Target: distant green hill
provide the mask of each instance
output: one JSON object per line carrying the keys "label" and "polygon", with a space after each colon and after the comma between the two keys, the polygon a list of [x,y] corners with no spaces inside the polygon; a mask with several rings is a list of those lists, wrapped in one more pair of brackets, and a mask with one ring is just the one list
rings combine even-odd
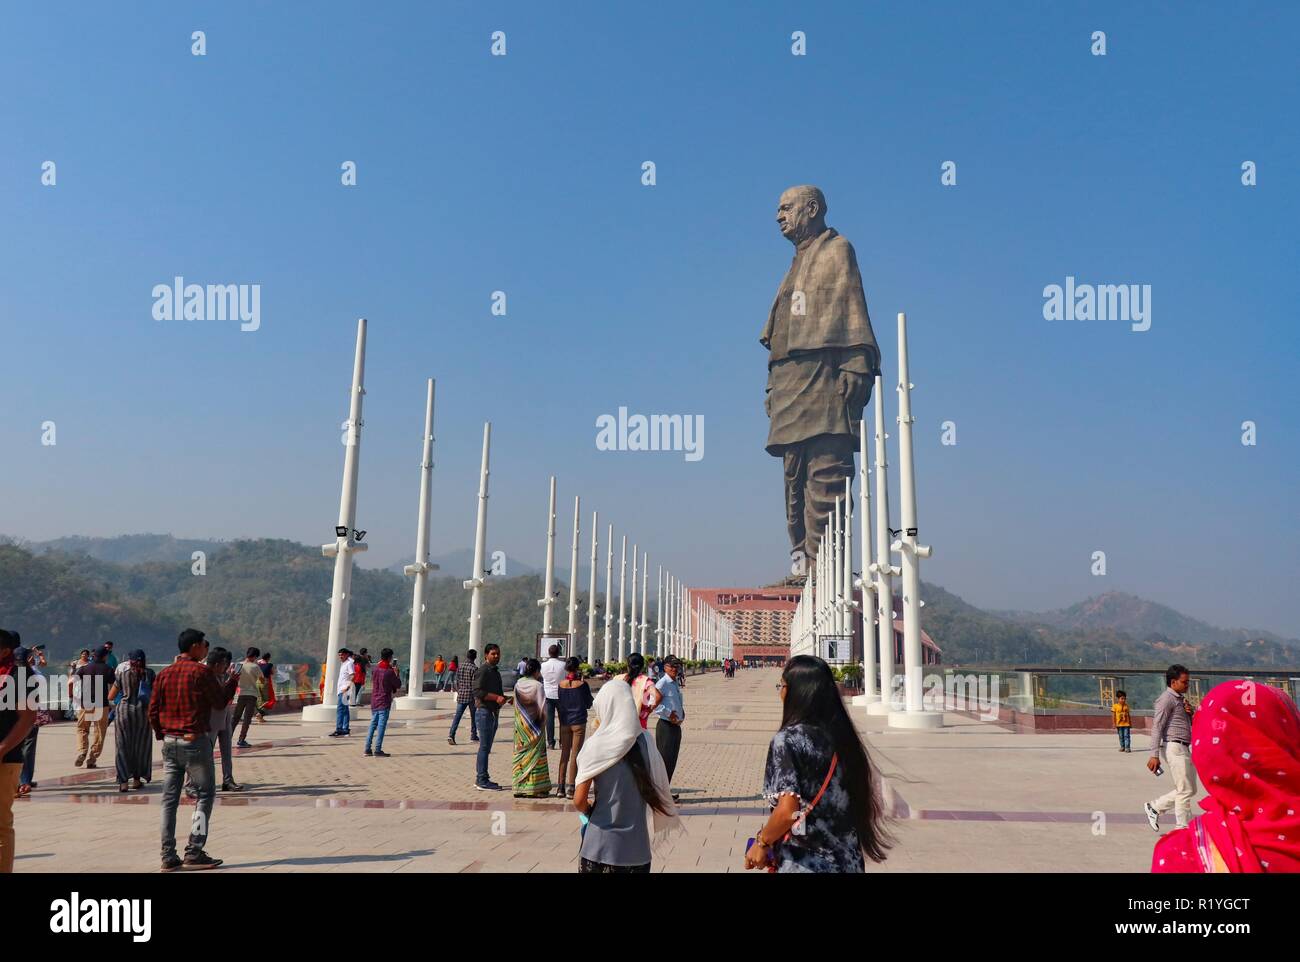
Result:
{"label": "distant green hill", "polygon": [[[112,639],[120,650],[143,646],[154,661],[170,660],[178,632],[189,625],[205,630],[213,641],[238,651],[252,644],[272,651],[277,662],[319,662],[325,653],[333,564],[317,547],[272,539],[219,542],[146,535],[114,539],[65,538],[36,547],[0,543],[0,625],[20,631],[25,642],[49,644],[51,660],[65,661],[79,649]],[[1207,638],[1205,625],[1133,596],[1093,599],[1062,613],[1005,615],[983,611],[937,585],[923,585],[925,629],[940,646],[947,664],[1165,667],[1174,660],[1202,667],[1296,666],[1300,649],[1268,635],[1214,629]],[[389,645],[404,659],[409,651],[411,579],[390,570],[356,568],[354,572],[348,645],[377,651]],[[499,642],[507,665],[532,650],[542,617],[536,603],[542,592],[540,575],[494,578],[484,592],[484,642]],[[469,597],[456,573],[430,579],[425,646],[429,656],[463,651],[467,645]],[[567,587],[557,582],[560,593],[554,620],[558,627],[567,625]],[[207,551],[206,575],[191,572],[191,550]],[[585,651],[586,593],[581,591],[579,651]],[[151,558],[130,565],[104,559],[123,556]]]}
{"label": "distant green hill", "polygon": [[[169,661],[178,632],[187,625],[203,629],[214,642],[239,650],[251,645],[270,649],[278,662],[317,662],[325,656],[333,563],[316,549],[288,541],[266,539],[217,545],[207,559],[205,575],[193,575],[188,553],[181,560],[128,565],[107,563],[85,555],[36,555],[16,545],[0,545],[0,625],[19,629],[26,643],[47,642],[52,659],[66,660],[80,648],[113,639],[117,648],[144,647],[152,660]],[[349,647],[393,648],[404,661],[409,650],[412,580],[388,571],[354,568],[349,630]],[[492,580],[484,591],[484,640],[501,644],[507,664],[532,651],[542,615],[536,603],[543,589],[536,575]],[[458,578],[431,578],[426,623],[428,655],[463,651],[467,645],[469,597]],[[567,589],[559,602],[555,622],[567,625]]]}

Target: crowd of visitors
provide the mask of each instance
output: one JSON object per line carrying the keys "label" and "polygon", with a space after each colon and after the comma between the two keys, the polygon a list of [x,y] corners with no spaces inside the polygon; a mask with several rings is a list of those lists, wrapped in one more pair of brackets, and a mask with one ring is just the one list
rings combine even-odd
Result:
{"label": "crowd of visitors", "polygon": [[[580,660],[551,645],[546,659],[521,658],[512,692],[502,682],[499,644],[482,649],[433,660],[434,690],[456,693],[448,744],[453,746],[464,715],[469,714],[471,740],[477,743],[474,788],[502,792],[489,770],[503,707],[514,705],[511,789],[518,799],[569,799],[580,816],[579,869],[585,873],[648,873],[658,845],[681,828],[679,794],[673,791],[687,719],[684,666],[678,658],[628,655],[625,672],[604,679],[595,695]],[[160,850],[162,871],[215,868],[223,863],[207,854],[216,790],[215,755],[220,748],[222,792],[239,792],[233,769],[235,750],[247,748],[249,726],[275,706],[271,654],[250,646],[239,663],[226,648],[210,647],[202,631],[188,629],[179,635],[176,660],[156,674],[138,648],[119,661],[109,644],[81,651],[65,684],[75,709],[76,767],[97,768],[111,723],[117,791],[140,791],[153,780],[155,742],[161,742],[162,774]],[[1183,665],[1171,665],[1153,710],[1148,768],[1158,776],[1169,773],[1172,789],[1143,806],[1151,827],[1159,833],[1161,816],[1172,810],[1176,824],[1154,847],[1152,872],[1300,872],[1300,717],[1292,700],[1275,688],[1242,679],[1221,683],[1195,708],[1189,698],[1190,674]],[[887,828],[880,779],[826,661],[798,655],[786,663],[777,686],[782,721],[768,748],[762,786],[769,813],[748,843],[743,867],[774,872],[857,873],[885,859],[893,841]],[[13,871],[15,801],[34,789],[38,737],[51,712],[28,692],[40,690],[46,667],[44,646],[25,648],[16,632],[0,630],[0,871]],[[384,739],[402,676],[390,647],[373,663],[365,649],[339,651],[337,737],[349,735],[351,715],[370,677],[370,721],[363,755],[385,759]],[[1125,691],[1116,691],[1112,712],[1121,752],[1130,753],[1134,714]],[[195,801],[184,853],[178,853],[175,820],[182,791]],[[1199,783],[1208,790],[1200,817],[1191,814]],[[723,678],[734,678],[741,662],[724,659]]]}

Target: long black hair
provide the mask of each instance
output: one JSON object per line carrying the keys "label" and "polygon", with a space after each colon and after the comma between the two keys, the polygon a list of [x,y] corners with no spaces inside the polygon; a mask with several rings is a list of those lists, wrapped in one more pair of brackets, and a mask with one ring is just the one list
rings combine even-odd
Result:
{"label": "long black hair", "polygon": [[807,655],[792,657],[785,665],[782,677],[786,687],[781,728],[802,724],[822,729],[830,738],[838,757],[842,780],[850,800],[850,814],[865,855],[877,863],[885,859],[890,840],[885,828],[881,800],[874,770],[865,748],[842,701],[830,666],[822,659]]}
{"label": "long black hair", "polygon": [[633,652],[628,655],[627,664],[628,668],[626,677],[626,681],[630,686],[634,679],[644,671],[645,663],[643,656],[638,652]]}
{"label": "long black hair", "polygon": [[659,813],[668,814],[667,803],[658,793],[651,778],[643,746],[643,738],[639,735],[633,742],[623,759],[631,771],[640,794],[646,804]]}

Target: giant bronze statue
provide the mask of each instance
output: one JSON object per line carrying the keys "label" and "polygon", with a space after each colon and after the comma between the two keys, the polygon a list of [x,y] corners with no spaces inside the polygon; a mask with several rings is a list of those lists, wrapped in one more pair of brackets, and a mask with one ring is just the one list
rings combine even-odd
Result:
{"label": "giant bronze statue", "polygon": [[784,191],[779,201],[777,221],[782,233],[795,247],[794,259],[779,288],[759,341],[769,350],[765,408],[771,421],[766,447],[769,454],[783,459],[788,532],[791,544],[792,570],[802,574],[804,562],[816,558],[820,536],[836,497],[844,494],[844,479],[853,474],[860,419],[879,368],[879,351],[871,326],[859,270],[851,243],[825,224],[826,200],[820,188],[800,185]]}

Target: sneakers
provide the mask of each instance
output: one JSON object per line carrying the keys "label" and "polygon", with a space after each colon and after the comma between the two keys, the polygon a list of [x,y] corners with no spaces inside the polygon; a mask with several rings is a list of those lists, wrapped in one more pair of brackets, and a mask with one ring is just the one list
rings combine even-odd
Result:
{"label": "sneakers", "polygon": [[85,765],[85,769],[93,769],[97,768],[96,762],[92,760],[88,760]]}
{"label": "sneakers", "polygon": [[235,747],[242,749],[248,749],[252,748],[251,744],[244,740],[239,740],[241,741],[236,742]]}
{"label": "sneakers", "polygon": [[330,733],[328,737],[341,737],[348,733],[341,731],[337,730],[331,733]]}
{"label": "sneakers", "polygon": [[188,855],[183,859],[182,867],[187,870],[210,869],[216,868],[223,864],[222,860],[210,857],[206,852],[201,851],[195,855]]}
{"label": "sneakers", "polygon": [[180,868],[183,864],[181,859],[174,854],[162,858],[160,871],[164,873],[173,872]]}
{"label": "sneakers", "polygon": [[1159,833],[1159,814],[1149,801],[1144,804],[1144,810],[1149,824],[1153,831]]}
{"label": "sneakers", "polygon": [[386,758],[391,757],[389,753],[383,752],[382,750],[376,749],[373,753],[375,757]]}
{"label": "sneakers", "polygon": [[368,757],[373,755],[374,753],[370,748],[365,749],[363,754]]}
{"label": "sneakers", "polygon": [[501,791],[505,789],[499,784],[489,780],[488,782],[480,784],[481,783],[475,783],[475,788],[480,791]]}
{"label": "sneakers", "polygon": [[456,746],[457,744],[455,740],[454,736],[449,736],[447,741],[450,746]]}
{"label": "sneakers", "polygon": [[221,788],[221,792],[237,792],[243,790],[243,786],[231,779],[223,782]]}

